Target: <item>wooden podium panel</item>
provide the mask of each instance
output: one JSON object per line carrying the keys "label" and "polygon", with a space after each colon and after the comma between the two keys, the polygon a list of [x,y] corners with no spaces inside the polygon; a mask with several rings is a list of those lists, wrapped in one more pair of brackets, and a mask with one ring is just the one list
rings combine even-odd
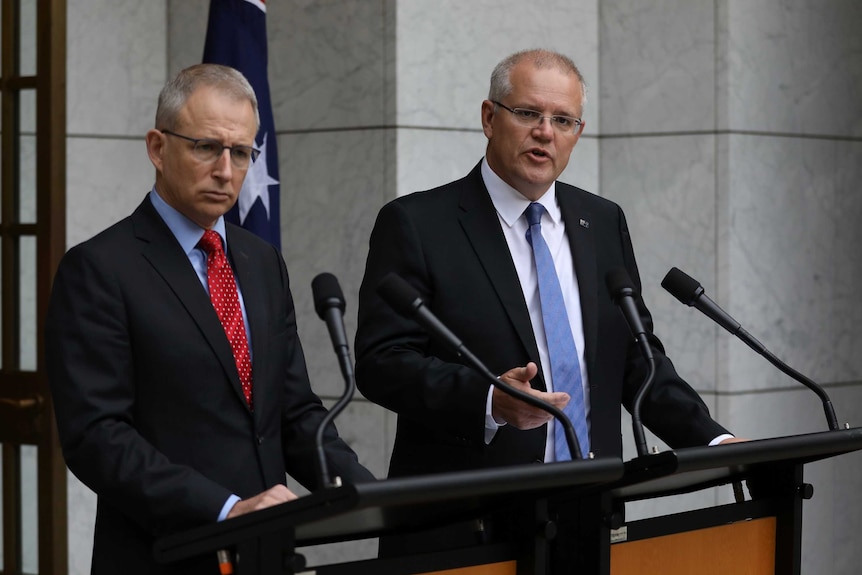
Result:
{"label": "wooden podium panel", "polygon": [[516,575],[517,569],[516,561],[509,561],[485,564],[481,565],[436,571],[424,573],[421,575]]}
{"label": "wooden podium panel", "polygon": [[635,573],[642,575],[688,575],[695,573],[702,575],[775,575],[776,535],[776,520],[773,516],[724,525],[615,544],[611,546],[611,575],[625,575]]}

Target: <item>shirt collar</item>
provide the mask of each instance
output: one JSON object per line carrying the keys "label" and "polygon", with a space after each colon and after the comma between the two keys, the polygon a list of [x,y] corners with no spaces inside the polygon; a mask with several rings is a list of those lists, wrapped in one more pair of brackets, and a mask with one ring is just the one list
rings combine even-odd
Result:
{"label": "shirt collar", "polygon": [[[520,218],[531,202],[519,192],[501,179],[489,166],[486,158],[483,158],[481,166],[481,174],[493,204],[501,219],[510,227]],[[552,221],[556,224],[561,221],[561,213],[556,199],[555,182],[552,182],[551,187],[536,201],[544,206]]]}
{"label": "shirt collar", "polygon": [[[154,207],[180,244],[187,256],[196,248],[203,235],[204,230],[166,202],[153,187],[149,195]],[[222,240],[224,250],[227,254],[226,228],[223,216],[220,216],[212,229],[217,232]]]}

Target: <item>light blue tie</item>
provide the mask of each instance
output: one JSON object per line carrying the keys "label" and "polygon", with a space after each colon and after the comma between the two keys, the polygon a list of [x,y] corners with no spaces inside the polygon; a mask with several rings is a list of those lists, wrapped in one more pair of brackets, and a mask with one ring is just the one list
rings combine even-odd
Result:
{"label": "light blue tie", "polygon": [[[584,395],[578,355],[571,330],[559,281],[550,251],[542,235],[541,228],[541,217],[545,209],[541,204],[533,202],[529,205],[525,212],[529,227],[525,237],[532,247],[537,273],[541,308],[550,361],[551,371],[554,390],[567,392],[572,397],[563,411],[570,418],[579,441],[582,454],[585,458],[589,452],[590,443],[586,417]],[[555,460],[560,461],[572,459],[566,440],[563,426],[558,423],[555,427]]]}

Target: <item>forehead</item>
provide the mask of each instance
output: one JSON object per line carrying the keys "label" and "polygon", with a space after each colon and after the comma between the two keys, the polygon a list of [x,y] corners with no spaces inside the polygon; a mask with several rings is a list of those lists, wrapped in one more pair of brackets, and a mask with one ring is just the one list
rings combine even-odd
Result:
{"label": "forehead", "polygon": [[235,96],[211,86],[202,86],[192,91],[178,115],[178,122],[183,126],[188,127],[235,131],[248,131],[254,135],[256,123],[253,106],[247,99]]}
{"label": "forehead", "polygon": [[546,107],[554,107],[557,111],[563,109],[579,115],[582,107],[583,93],[581,84],[576,74],[565,72],[556,67],[538,68],[531,62],[522,62],[513,67],[510,76],[510,80],[512,87],[511,97],[516,105],[542,105]]}

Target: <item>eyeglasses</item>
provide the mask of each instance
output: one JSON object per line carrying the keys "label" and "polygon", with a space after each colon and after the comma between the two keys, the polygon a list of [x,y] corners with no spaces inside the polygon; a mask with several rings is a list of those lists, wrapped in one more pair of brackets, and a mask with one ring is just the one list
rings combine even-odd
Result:
{"label": "eyeglasses", "polygon": [[255,161],[261,152],[253,147],[240,145],[232,146],[226,146],[216,140],[210,139],[197,139],[186,136],[167,130],[160,130],[162,133],[183,139],[193,143],[193,153],[196,158],[201,161],[210,163],[216,161],[223,153],[225,149],[229,150],[230,159],[234,167],[240,169],[247,169],[251,162]]}
{"label": "eyeglasses", "polygon": [[561,115],[554,115],[546,116],[537,111],[525,108],[511,108],[497,101],[491,101],[496,105],[512,113],[514,118],[518,123],[526,126],[537,127],[541,125],[544,118],[548,118],[553,128],[560,132],[574,132],[577,128],[583,124],[582,119]]}

